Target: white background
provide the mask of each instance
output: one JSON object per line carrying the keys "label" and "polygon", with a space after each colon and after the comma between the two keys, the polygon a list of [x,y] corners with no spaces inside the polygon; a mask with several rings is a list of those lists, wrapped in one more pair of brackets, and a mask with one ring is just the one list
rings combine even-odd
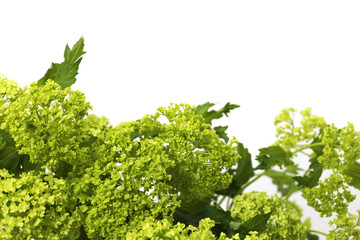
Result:
{"label": "white background", "polygon": [[[140,118],[147,113],[152,113],[160,106],[167,106],[170,102],[197,105],[208,101],[217,103],[220,108],[227,102],[242,105],[220,124],[229,125],[229,133],[247,146],[255,157],[259,148],[272,144],[275,139],[274,117],[285,107],[294,107],[300,110],[311,106],[313,113],[342,128],[348,121],[354,123],[356,129],[360,131],[359,96],[360,62],[360,3],[356,1],[256,1],[166,1],[0,1],[0,72],[24,86],[42,77],[52,62],[62,62],[65,44],[73,45],[82,35],[85,39],[85,54],[79,70],[78,81],[73,87],[84,92],[94,108],[94,114],[107,116],[112,124]],[[326,221],[317,218],[316,213],[306,209],[305,215],[314,217],[312,228],[327,232],[328,228]],[[269,187],[268,181],[261,181],[253,187],[273,194],[273,187]],[[304,205],[299,194],[292,198]]]}

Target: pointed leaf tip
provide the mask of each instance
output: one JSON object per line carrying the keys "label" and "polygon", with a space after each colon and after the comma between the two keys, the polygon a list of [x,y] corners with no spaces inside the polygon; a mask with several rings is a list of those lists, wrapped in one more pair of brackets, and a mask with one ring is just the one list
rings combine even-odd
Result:
{"label": "pointed leaf tip", "polygon": [[76,76],[78,72],[79,65],[82,59],[82,55],[86,53],[83,49],[84,49],[84,39],[82,36],[74,45],[71,49],[67,44],[64,52],[64,60],[61,64],[57,63],[52,63],[51,67],[47,71],[45,75],[37,82],[39,86],[45,85],[46,82],[49,78],[57,83],[63,88],[69,87],[76,82]]}

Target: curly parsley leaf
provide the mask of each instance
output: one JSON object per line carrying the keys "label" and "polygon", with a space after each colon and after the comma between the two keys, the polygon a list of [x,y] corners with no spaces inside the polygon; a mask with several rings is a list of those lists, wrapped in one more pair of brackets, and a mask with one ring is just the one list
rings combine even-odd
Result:
{"label": "curly parsley leaf", "polygon": [[38,86],[44,85],[49,78],[53,80],[60,85],[63,89],[70,86],[75,83],[78,72],[79,65],[82,59],[81,55],[85,54],[84,50],[84,39],[85,38],[81,37],[71,50],[67,44],[66,46],[64,56],[65,61],[60,64],[58,63],[52,63],[51,67],[47,71],[45,75],[38,81]]}

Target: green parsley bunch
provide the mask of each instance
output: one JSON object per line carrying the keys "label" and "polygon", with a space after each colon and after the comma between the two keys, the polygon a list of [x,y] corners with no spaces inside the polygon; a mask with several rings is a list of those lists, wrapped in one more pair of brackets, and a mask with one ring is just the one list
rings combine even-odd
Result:
{"label": "green parsley bunch", "polygon": [[[82,92],[71,90],[84,52],[83,37],[71,49],[66,45],[63,63],[53,63],[42,79],[23,88],[4,76],[0,76],[0,200],[0,239],[56,239],[67,240],[90,239],[179,239],[227,240],[234,239],[318,239],[317,234],[323,234],[329,239],[360,239],[360,213],[350,213],[348,205],[357,197],[350,191],[350,187],[360,188],[360,133],[355,130],[352,124],[340,129],[326,123],[324,119],[311,114],[310,108],[301,112],[302,120],[299,127],[294,121],[296,110],[292,108],[284,109],[276,118],[277,140],[273,145],[260,149],[257,157],[253,160],[246,147],[235,138],[230,139],[226,132],[228,126],[213,126],[212,121],[220,118],[239,106],[228,103],[220,110],[210,110],[215,105],[209,102],[198,106],[191,106],[187,104],[171,104],[139,119],[112,126],[107,118],[90,114],[92,108]],[[297,204],[289,200],[290,195],[300,190],[310,206],[322,216],[337,216],[329,223],[332,228],[328,234],[311,228],[310,219],[303,221],[301,210]],[[246,188],[263,176],[270,177],[278,189],[278,194],[270,196],[263,192],[245,192]],[[309,158],[309,169],[301,170],[296,162],[300,154]],[[324,170],[330,171],[329,177],[321,178]]]}

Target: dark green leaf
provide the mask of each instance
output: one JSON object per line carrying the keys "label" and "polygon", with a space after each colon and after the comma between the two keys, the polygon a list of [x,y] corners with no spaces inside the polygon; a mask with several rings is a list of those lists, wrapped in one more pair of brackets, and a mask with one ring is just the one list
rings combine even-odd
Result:
{"label": "dark green leaf", "polygon": [[83,142],[79,144],[79,147],[90,147],[93,143],[97,141],[97,137],[95,136],[91,136],[90,138]]}
{"label": "dark green leaf", "polygon": [[[321,146],[314,146],[310,148],[314,151],[314,153],[317,155],[315,156],[319,156],[323,154],[324,145],[319,145]],[[311,144],[318,143],[320,143],[322,141],[320,137],[323,133],[323,129],[320,129],[318,136],[311,142]]]}
{"label": "dark green leaf", "polygon": [[4,168],[8,170],[10,172],[14,169],[15,169],[18,164],[19,160],[19,155],[15,147],[4,147],[0,152],[0,168]]}
{"label": "dark green leaf", "polygon": [[82,59],[81,55],[85,54],[84,50],[84,40],[82,36],[74,46],[71,50],[67,44],[64,53],[64,60],[61,64],[57,63],[52,63],[51,67],[47,71],[45,75],[38,81],[38,85],[41,86],[45,84],[48,79],[51,79],[58,83],[62,88],[70,87],[76,80],[75,76],[78,74],[79,65]]}
{"label": "dark green leaf", "polygon": [[190,213],[198,211],[198,210],[203,208],[207,206],[208,205],[210,205],[211,199],[207,199],[209,200],[203,200],[188,202],[184,202],[184,200],[181,204],[181,210],[183,210]]}
{"label": "dark green leaf", "polygon": [[238,160],[238,164],[237,169],[235,175],[233,179],[238,187],[240,187],[247,182],[250,178],[254,176],[254,170],[252,166],[251,155],[248,150],[242,143],[239,143],[237,147],[237,153],[242,157]]}
{"label": "dark green leaf", "polygon": [[294,164],[290,159],[290,157],[288,153],[279,146],[269,146],[271,147],[263,148],[259,149],[260,152],[256,159],[260,164],[255,168],[258,169],[262,169],[267,170],[271,168],[276,165],[280,166],[280,167],[284,165],[286,166],[290,166]]}
{"label": "dark green leaf", "polygon": [[319,240],[319,237],[316,235],[312,234],[308,232],[307,231],[307,236],[308,240]]}
{"label": "dark green leaf", "polygon": [[344,174],[352,178],[350,184],[352,186],[360,190],[360,164],[356,162],[351,162],[353,163],[347,163],[344,168]]}
{"label": "dark green leaf", "polygon": [[311,163],[309,167],[310,170],[306,172],[309,172],[304,176],[297,176],[293,178],[298,182],[299,187],[307,187],[311,188],[317,186],[318,184],[318,182],[322,174],[323,170],[322,164],[317,161],[317,157],[314,157],[309,160]]}
{"label": "dark green leaf", "polygon": [[15,173],[17,167],[19,163],[19,158],[20,158],[17,150],[15,146],[15,142],[9,133],[8,133],[4,130],[0,130],[0,141],[5,142],[5,146],[0,150],[0,168],[4,168],[6,169],[11,173]]}
{"label": "dark green leaf", "polygon": [[214,129],[219,137],[225,140],[226,144],[229,140],[229,137],[228,137],[226,132],[225,132],[228,128],[228,126],[216,126],[218,127],[214,127]]}
{"label": "dark green leaf", "polygon": [[224,114],[225,114],[226,117],[228,117],[228,113],[232,110],[240,107],[241,106],[234,104],[230,104],[229,102],[227,103],[226,104],[221,110],[220,108],[219,112],[220,112]]}
{"label": "dark green leaf", "polygon": [[227,172],[232,175],[234,175],[231,183],[228,188],[217,192],[219,194],[228,196],[233,197],[240,193],[241,188],[250,178],[254,176],[254,170],[252,165],[251,156],[247,148],[246,149],[242,143],[238,143],[237,149],[237,153],[241,156],[240,157],[237,164],[237,168],[235,169],[229,169]]}
{"label": "dark green leaf", "polygon": [[6,146],[10,146],[15,147],[15,142],[9,133],[4,130],[1,130],[0,128],[0,139],[1,139],[6,142]]}
{"label": "dark green leaf", "polygon": [[66,178],[69,172],[71,172],[73,168],[74,167],[70,164],[60,160],[58,164],[58,166],[56,170],[55,171],[56,176],[63,178]]}
{"label": "dark green leaf", "polygon": [[258,215],[250,219],[244,223],[240,225],[240,229],[245,229],[249,231],[256,231],[260,232],[266,230],[266,225],[271,215],[271,212],[267,214]]}
{"label": "dark green leaf", "polygon": [[210,205],[207,205],[194,212],[189,212],[179,208],[175,209],[174,217],[175,223],[179,222],[184,223],[187,225],[192,225],[198,227],[200,220],[205,218],[209,218],[215,221],[215,226],[212,230],[216,236],[219,236],[221,232],[225,232],[229,230],[230,226],[230,221],[232,220],[231,215],[229,211],[224,211],[222,208]]}
{"label": "dark green leaf", "polygon": [[227,235],[230,236],[235,235],[233,234],[239,233],[239,235],[241,239],[245,238],[247,234],[251,231],[256,231],[259,233],[260,233],[265,230],[266,230],[267,227],[266,226],[269,219],[271,215],[271,212],[267,214],[258,215],[250,219],[244,223],[240,225],[238,229],[236,230],[231,230],[227,232]]}

